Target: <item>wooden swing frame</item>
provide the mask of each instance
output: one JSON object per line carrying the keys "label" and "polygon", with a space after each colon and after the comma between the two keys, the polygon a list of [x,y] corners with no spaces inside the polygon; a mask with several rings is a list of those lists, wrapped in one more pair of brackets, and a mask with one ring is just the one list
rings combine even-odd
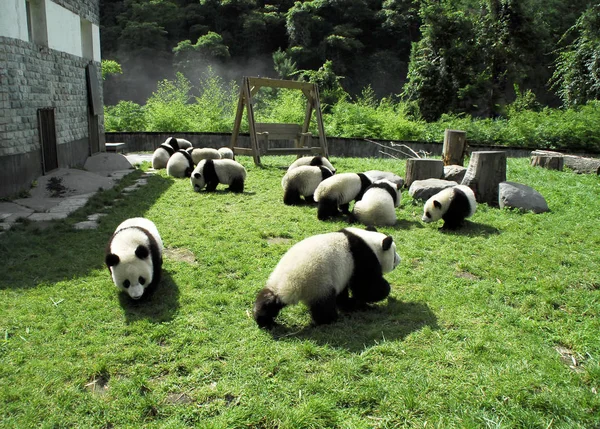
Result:
{"label": "wooden swing frame", "polygon": [[[255,77],[243,77],[230,146],[235,154],[252,155],[256,165],[260,165],[260,159],[261,151],[260,142],[266,143],[262,153],[266,155],[271,154],[294,154],[301,155],[320,154],[328,158],[329,156],[320,106],[318,86],[313,83]],[[305,118],[301,128],[299,124],[265,123],[255,123],[253,108],[254,101],[253,97],[262,87],[292,89],[301,90],[307,100]],[[236,147],[238,137],[245,107],[247,111],[251,148]],[[312,134],[308,131],[313,111],[314,111],[318,130],[319,146],[311,146]],[[295,140],[295,147],[279,148],[268,148],[268,142],[269,138],[273,140]]]}

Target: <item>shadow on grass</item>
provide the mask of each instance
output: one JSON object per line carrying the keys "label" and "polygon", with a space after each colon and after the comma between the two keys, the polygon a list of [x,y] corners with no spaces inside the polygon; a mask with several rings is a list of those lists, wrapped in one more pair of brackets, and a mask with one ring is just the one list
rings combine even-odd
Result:
{"label": "shadow on grass", "polygon": [[450,229],[442,227],[439,228],[439,231],[445,234],[453,235],[474,236],[487,236],[499,234],[502,232],[497,228],[492,226],[481,223],[476,223],[469,221],[465,220],[463,226],[459,228],[455,229]]}
{"label": "shadow on grass", "polygon": [[146,290],[143,296],[138,300],[133,300],[124,292],[119,293],[119,302],[124,312],[126,323],[131,323],[142,319],[146,319],[152,322],[157,323],[169,321],[173,319],[179,308],[179,290],[177,285],[172,278],[170,274],[163,269],[161,281],[155,287],[150,290]]}
{"label": "shadow on grass", "polygon": [[418,302],[405,302],[399,301],[394,298],[388,298],[386,303],[375,305],[353,312],[340,312],[338,321],[329,325],[286,326],[278,325],[271,331],[273,338],[280,341],[304,339],[309,339],[321,344],[345,349],[351,352],[362,352],[367,347],[386,341],[402,341],[406,336],[427,326],[434,330],[438,329],[437,318],[426,304]]}
{"label": "shadow on grass", "polygon": [[[3,234],[0,243],[0,260],[3,266],[0,289],[23,289],[32,288],[45,283],[51,283],[86,275],[94,269],[106,269],[104,262],[104,250],[117,225],[127,218],[143,216],[173,183],[172,179],[162,177],[158,175],[148,178],[148,184],[130,194],[122,193],[122,189],[130,185],[138,178],[140,174],[131,174],[120,181],[114,189],[99,192],[91,198],[87,205],[63,221],[52,221],[50,227],[41,230],[35,222],[25,223]],[[95,213],[105,213],[109,215],[100,219],[98,228],[89,230],[75,230],[74,222],[85,220],[87,216]]]}

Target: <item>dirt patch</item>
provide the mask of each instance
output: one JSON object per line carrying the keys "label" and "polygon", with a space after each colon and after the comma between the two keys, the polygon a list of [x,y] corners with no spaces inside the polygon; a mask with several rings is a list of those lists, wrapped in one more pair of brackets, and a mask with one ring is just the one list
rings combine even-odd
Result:
{"label": "dirt patch", "polygon": [[266,240],[268,244],[288,244],[292,242],[293,241],[289,238],[277,237],[267,237]]}
{"label": "dirt patch", "polygon": [[561,361],[566,365],[572,370],[576,372],[583,372],[582,364],[583,358],[582,356],[567,348],[563,346],[556,346],[555,350],[559,353]]}
{"label": "dirt patch", "polygon": [[183,248],[165,248],[163,252],[165,257],[173,260],[187,263],[192,265],[196,265],[197,263],[195,256],[190,250]]}
{"label": "dirt patch", "polygon": [[166,397],[165,401],[169,404],[177,405],[182,404],[188,404],[193,402],[192,398],[187,395],[188,394],[182,393],[171,393]]}
{"label": "dirt patch", "polygon": [[463,278],[469,280],[474,280],[472,281],[480,280],[478,279],[480,278],[475,275],[466,271],[461,271],[459,272],[458,272],[454,275],[458,278]]}
{"label": "dirt patch", "polygon": [[109,388],[108,384],[110,376],[107,374],[101,374],[96,376],[93,380],[84,386],[88,390],[93,393],[98,395],[102,395],[106,394]]}

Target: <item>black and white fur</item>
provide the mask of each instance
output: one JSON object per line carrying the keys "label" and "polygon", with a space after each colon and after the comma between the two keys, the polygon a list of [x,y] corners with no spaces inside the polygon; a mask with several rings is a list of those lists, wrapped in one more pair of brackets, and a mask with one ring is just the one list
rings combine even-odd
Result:
{"label": "black and white fur", "polygon": [[383,274],[392,271],[400,261],[393,238],[382,233],[355,228],[346,228],[336,232],[322,234],[309,237],[292,246],[281,259],[267,281],[266,287],[259,292],[253,308],[254,319],[260,327],[270,327],[275,324],[275,319],[283,307],[303,302],[308,306],[313,320],[316,324],[330,323],[338,319],[337,307],[349,310],[352,306],[381,301],[390,294],[390,284],[383,278]]}
{"label": "black and white fur", "polygon": [[468,186],[462,185],[458,185],[444,189],[427,200],[424,206],[424,213],[421,220],[426,223],[434,222],[440,219],[444,220],[443,228],[448,229],[454,229],[460,227],[466,218],[471,216],[475,213],[477,205],[474,192]]}
{"label": "black and white fur", "polygon": [[179,148],[178,144],[177,139],[173,138],[169,138],[156,149],[153,154],[152,161],[152,167],[156,170],[166,168],[169,159]]}
{"label": "black and white fur", "polygon": [[349,213],[349,205],[351,201],[361,199],[363,194],[371,183],[367,176],[361,173],[341,173],[328,178],[322,181],[318,186],[314,193],[314,200],[318,202],[317,216],[319,220],[325,220],[339,214],[338,207],[345,213]]}
{"label": "black and white fur", "polygon": [[236,161],[228,159],[219,159],[215,160],[210,159],[201,161],[192,172],[190,180],[193,189],[198,192],[206,186],[207,191],[214,191],[219,183],[229,185],[228,190],[235,192],[243,192],[244,188],[244,183],[246,175],[246,170],[241,164]]}
{"label": "black and white fur", "polygon": [[177,144],[178,142],[179,149],[182,149],[187,150],[187,149],[192,147],[193,146],[191,142],[185,139],[181,138],[176,138]]}
{"label": "black and white fur", "polygon": [[302,201],[301,197],[304,197],[305,201],[310,203],[314,201],[313,195],[317,187],[323,180],[333,176],[332,171],[323,166],[315,166],[305,165],[289,170],[284,176],[281,183],[284,191],[283,202],[287,205],[299,205]]}
{"label": "black and white fur", "polygon": [[193,160],[191,156],[186,150],[181,149],[174,153],[169,159],[167,163],[167,172],[169,175],[177,178],[190,177],[191,174],[194,168]]}
{"label": "black and white fur", "polygon": [[157,284],[160,280],[161,276],[163,243],[156,227],[149,219],[139,217],[127,219],[118,226],[107,244],[105,255],[105,262],[111,274],[113,281],[117,288],[125,292],[133,299],[141,298],[145,290]]}
{"label": "black and white fur", "polygon": [[298,167],[307,165],[312,166],[323,166],[329,169],[334,175],[336,172],[336,170],[331,163],[326,157],[318,155],[319,156],[312,156],[300,157],[295,161],[288,167],[288,171]]}
{"label": "black and white fur", "polygon": [[222,147],[218,149],[218,151],[220,154],[222,159],[230,159],[234,160],[235,158],[234,153],[232,149],[228,147]]}
{"label": "black and white fur", "polygon": [[205,159],[221,159],[221,155],[216,149],[212,148],[194,148],[192,147],[187,149],[187,151],[191,156],[195,166],[202,160]]}
{"label": "black and white fur", "polygon": [[391,226],[395,224],[397,220],[395,208],[399,206],[400,200],[400,196],[397,184],[385,179],[375,181],[366,191],[360,201],[356,202],[353,209],[353,214],[354,218],[365,225],[374,226]]}

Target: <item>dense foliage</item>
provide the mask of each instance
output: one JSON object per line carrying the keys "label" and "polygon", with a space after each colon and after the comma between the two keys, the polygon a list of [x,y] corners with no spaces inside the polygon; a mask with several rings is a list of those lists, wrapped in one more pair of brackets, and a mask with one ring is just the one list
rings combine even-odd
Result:
{"label": "dense foliage", "polygon": [[[598,7],[590,7],[589,0],[464,0],[342,0],[278,1],[218,0],[101,0],[102,55],[123,65],[123,74],[110,76],[105,83],[106,104],[113,105],[122,100],[144,103],[159,81],[175,78],[175,72],[181,72],[191,81],[196,81],[211,65],[225,81],[239,81],[242,75],[311,79],[320,67],[352,97],[356,97],[369,86],[377,99],[402,94],[413,101],[421,118],[433,122],[445,114],[470,114],[479,117],[506,117],[506,108],[518,97],[513,88],[532,92],[543,106],[557,107],[561,99],[567,104],[582,104],[598,98]],[[554,88],[548,86],[554,73]],[[332,105],[342,97],[326,101]]]}
{"label": "dense foliage", "polygon": [[[505,118],[473,118],[467,115],[445,114],[436,122],[425,122],[414,115],[414,104],[389,98],[378,100],[371,89],[367,88],[362,94],[351,101],[346,95],[331,105],[325,106],[323,117],[327,136],[368,138],[398,140],[442,141],[445,128],[466,130],[469,141],[510,146],[582,150],[600,153],[600,102],[592,101],[582,106],[575,106],[565,109],[540,108],[530,92],[523,94],[517,89],[518,97],[515,102],[507,106]],[[240,88],[233,82],[226,83],[210,67],[194,87],[181,73],[173,81],[165,80],[159,82],[157,89],[143,106],[129,101],[121,101],[115,106],[105,106],[105,121],[106,131],[160,131],[231,132]],[[299,91],[268,91],[263,88],[258,94],[254,112],[258,121],[269,122],[302,123],[305,113],[305,99]],[[247,125],[244,121],[242,130],[247,132]],[[317,132],[314,122],[312,132]]]}

